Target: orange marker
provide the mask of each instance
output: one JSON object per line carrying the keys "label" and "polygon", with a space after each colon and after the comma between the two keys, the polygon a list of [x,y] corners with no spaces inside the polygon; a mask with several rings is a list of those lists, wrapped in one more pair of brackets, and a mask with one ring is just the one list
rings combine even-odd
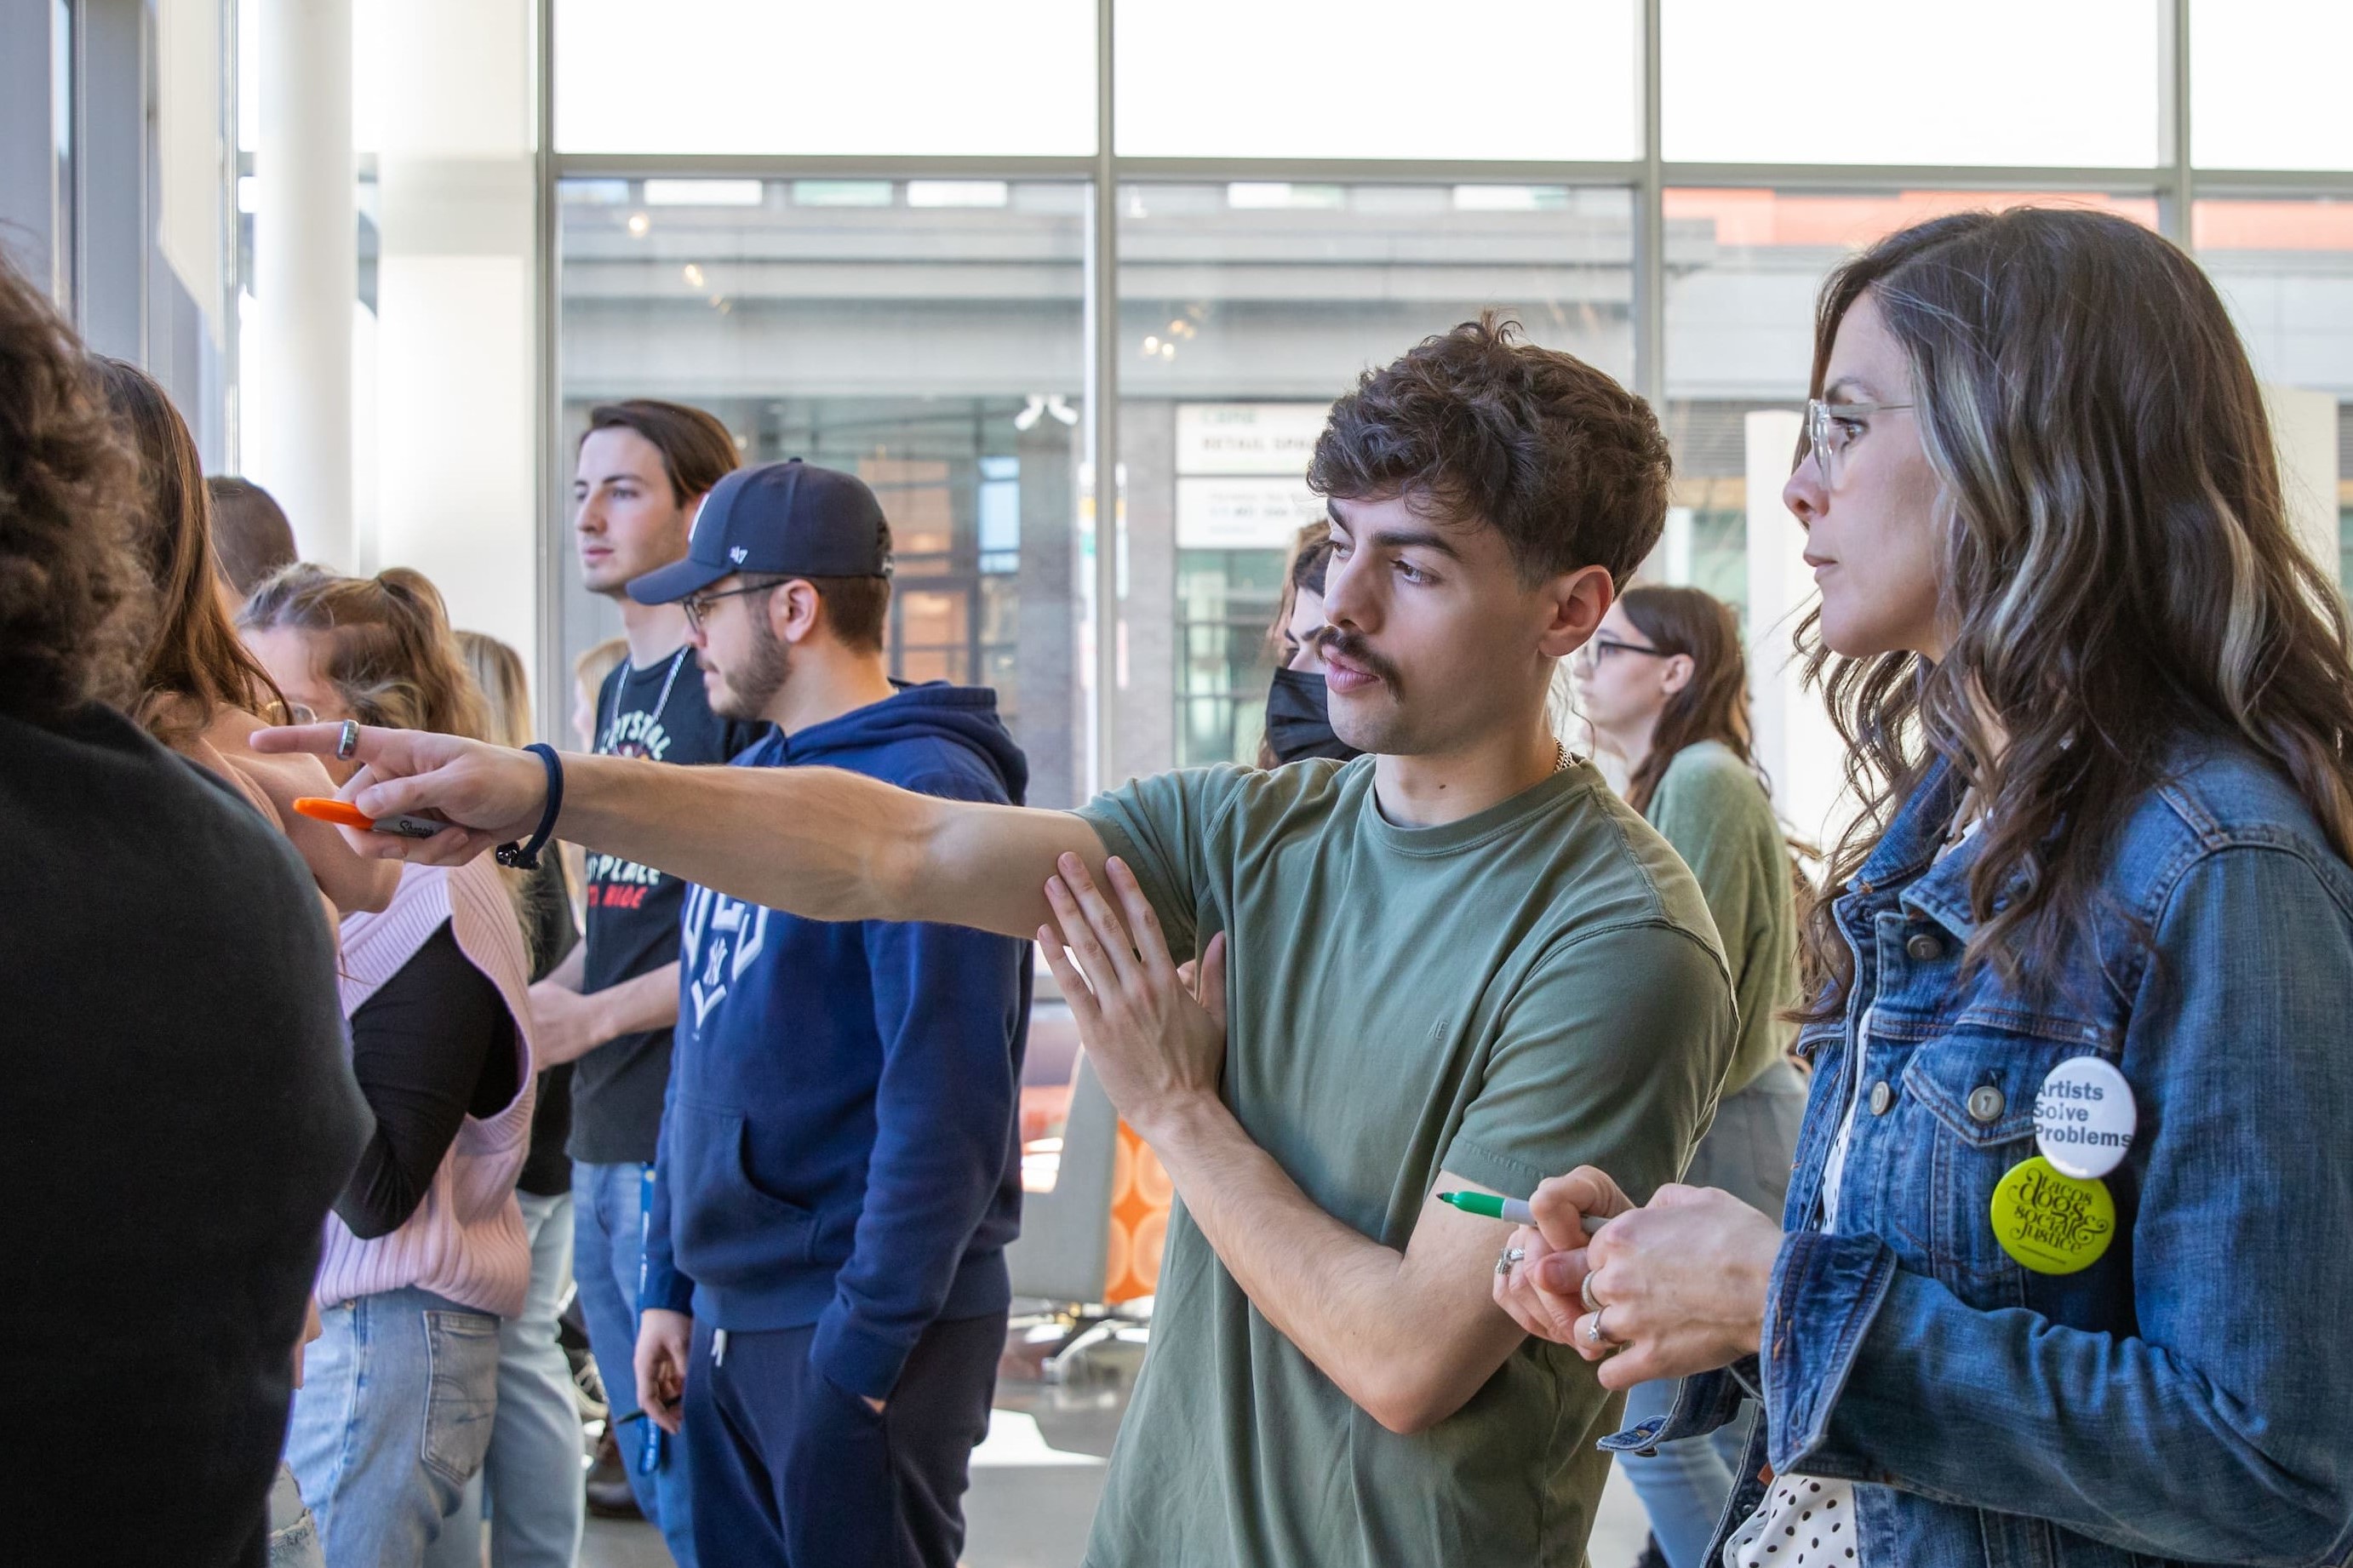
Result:
{"label": "orange marker", "polygon": [[450,825],[424,817],[396,815],[381,818],[370,818],[348,802],[325,797],[299,797],[291,804],[295,811],[309,817],[360,830],[385,834],[413,839],[429,838]]}

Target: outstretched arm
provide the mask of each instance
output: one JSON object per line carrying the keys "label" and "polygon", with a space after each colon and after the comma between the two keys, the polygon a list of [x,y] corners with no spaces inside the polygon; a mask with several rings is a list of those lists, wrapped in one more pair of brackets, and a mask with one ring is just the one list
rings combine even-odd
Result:
{"label": "outstretched arm", "polygon": [[[561,837],[669,872],[739,899],[818,920],[934,921],[1028,938],[1051,912],[1041,890],[1060,853],[1075,853],[1099,870],[1106,852],[1092,827],[1072,814],[927,797],[838,769],[681,767],[617,757],[566,755]],[[450,865],[532,833],[545,804],[545,773],[537,756],[445,735],[362,727],[353,756],[366,764],[352,800],[368,816],[431,815],[451,822],[451,829],[425,841],[345,831],[360,854]],[[251,741],[257,752],[333,753],[342,726],[321,724],[262,731]]]}

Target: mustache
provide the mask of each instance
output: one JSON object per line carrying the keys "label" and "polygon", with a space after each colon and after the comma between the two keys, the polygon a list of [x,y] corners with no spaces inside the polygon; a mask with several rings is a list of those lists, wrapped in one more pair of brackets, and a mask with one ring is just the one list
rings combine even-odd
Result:
{"label": "mustache", "polygon": [[1396,666],[1371,648],[1362,634],[1327,625],[1314,634],[1311,639],[1321,655],[1327,658],[1335,652],[1346,662],[1365,669],[1394,687],[1400,684]]}

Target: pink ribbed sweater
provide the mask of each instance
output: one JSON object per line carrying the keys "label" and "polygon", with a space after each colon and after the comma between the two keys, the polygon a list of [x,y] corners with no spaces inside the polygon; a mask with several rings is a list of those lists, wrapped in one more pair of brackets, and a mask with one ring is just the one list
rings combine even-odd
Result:
{"label": "pink ribbed sweater", "polygon": [[314,1295],[324,1308],[363,1296],[416,1285],[469,1307],[509,1318],[521,1314],[527,1294],[531,1252],[513,1190],[527,1151],[534,1098],[527,954],[518,919],[498,869],[486,856],[456,868],[406,866],[392,903],[382,912],[353,914],[342,922],[342,1005],[347,1019],[404,965],[446,920],[466,957],[498,987],[516,1024],[522,1091],[490,1119],[466,1118],[415,1214],[397,1230],[385,1237],[363,1241],[332,1213],[325,1221],[325,1247]]}

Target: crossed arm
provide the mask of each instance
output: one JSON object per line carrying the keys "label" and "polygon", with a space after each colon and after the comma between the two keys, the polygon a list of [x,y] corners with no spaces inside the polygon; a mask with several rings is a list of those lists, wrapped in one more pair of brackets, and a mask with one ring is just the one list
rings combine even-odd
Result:
{"label": "crossed arm", "polygon": [[[1523,1340],[1522,1331],[1490,1300],[1490,1268],[1509,1227],[1428,1202],[1403,1250],[1381,1245],[1321,1211],[1241,1127],[1217,1096],[1224,1026],[1183,989],[1151,909],[1124,868],[1112,884],[1130,913],[1124,926],[1100,892],[1106,850],[1090,825],[1071,814],[960,802],[922,795],[834,769],[680,768],[620,758],[567,756],[561,836],[764,905],[821,920],[936,921],[1043,941],[1071,998],[1108,999],[1081,1024],[1098,1071],[1116,1105],[1163,1157],[1192,1217],[1260,1311],[1367,1412],[1395,1431],[1417,1431],[1459,1410]],[[350,834],[360,854],[456,863],[534,830],[544,802],[544,773],[536,757],[451,737],[363,728],[354,754],[367,765],[351,798],[368,815],[436,814],[454,826],[428,841]],[[340,726],[319,725],[265,731],[256,749],[332,753]],[[1083,981],[1061,949],[1067,939],[1088,973]],[[1222,968],[1207,955],[1222,998]]]}
{"label": "crossed arm", "polygon": [[[1201,962],[1199,999],[1183,984],[1149,901],[1123,861],[1109,860],[1106,876],[1117,910],[1079,858],[1065,856],[1046,891],[1057,921],[1037,931],[1107,1092],[1165,1163],[1191,1218],[1260,1312],[1377,1421],[1400,1435],[1419,1432],[1454,1414],[1488,1381],[1525,1336],[1489,1295],[1493,1262],[1511,1227],[1462,1213],[1428,1197],[1403,1250],[1379,1244],[1320,1209],[1250,1136],[1217,1093],[1225,1042],[1223,936],[1214,937]],[[1440,1189],[1493,1190],[1441,1172]]]}

